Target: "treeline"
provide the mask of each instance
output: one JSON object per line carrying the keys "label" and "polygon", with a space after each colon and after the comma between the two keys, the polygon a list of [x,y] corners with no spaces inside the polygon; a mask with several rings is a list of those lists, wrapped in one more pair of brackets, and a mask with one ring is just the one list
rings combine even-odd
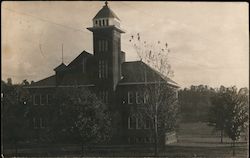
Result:
{"label": "treeline", "polygon": [[99,143],[108,142],[111,136],[110,133],[110,113],[108,113],[107,106],[100,101],[96,96],[87,89],[79,89],[75,88],[71,89],[62,89],[54,91],[53,102],[49,105],[37,106],[33,106],[32,101],[30,97],[31,95],[27,89],[22,87],[28,84],[25,79],[21,84],[12,84],[11,79],[8,79],[7,83],[1,80],[1,120],[2,136],[4,147],[8,145],[15,146],[16,149],[19,143],[27,144],[38,143],[44,143],[48,144],[55,143]]}
{"label": "treeline", "polygon": [[[222,91],[226,89],[226,87],[222,86],[218,88],[213,88],[206,85],[201,85],[197,86],[193,85],[188,88],[185,88],[180,90],[178,95],[178,99],[180,107],[180,113],[181,121],[186,122],[207,122],[208,120],[208,114],[209,110],[212,105],[211,98],[215,96],[216,95],[218,91]],[[249,90],[246,88],[242,88],[240,89],[245,89]]]}

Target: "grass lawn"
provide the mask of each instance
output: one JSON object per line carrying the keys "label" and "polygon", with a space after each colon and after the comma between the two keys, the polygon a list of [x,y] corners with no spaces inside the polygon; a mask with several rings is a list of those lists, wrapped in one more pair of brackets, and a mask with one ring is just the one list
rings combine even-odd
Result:
{"label": "grass lawn", "polygon": [[[180,158],[185,157],[200,157],[204,158],[208,157],[215,158],[228,158],[233,157],[233,150],[231,146],[231,140],[228,138],[224,138],[224,142],[222,145],[220,142],[220,137],[219,133],[212,133],[212,128],[207,126],[206,123],[181,123],[179,128],[177,132],[178,139],[178,143],[168,144],[165,148],[160,150],[159,156],[166,157],[176,157]],[[55,156],[62,157],[60,156],[73,157],[79,157],[83,155],[82,150],[80,145],[66,145],[62,144],[53,146],[49,145],[43,147],[25,148],[18,149],[17,155],[15,154],[16,152],[14,149],[4,150],[5,156],[21,156],[25,157],[32,156]],[[83,156],[91,156],[100,157],[98,156],[115,157],[121,156],[126,157],[142,157],[153,156],[153,148],[142,146],[140,148],[136,147],[132,147],[127,148],[124,146],[118,146],[114,147],[102,148],[92,151],[87,149]],[[235,157],[244,158],[248,157],[248,147],[247,142],[243,140],[237,144],[235,150]]]}

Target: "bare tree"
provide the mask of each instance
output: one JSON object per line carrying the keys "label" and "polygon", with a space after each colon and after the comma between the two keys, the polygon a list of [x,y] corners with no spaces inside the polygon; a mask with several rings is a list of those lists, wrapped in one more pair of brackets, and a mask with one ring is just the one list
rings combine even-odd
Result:
{"label": "bare tree", "polygon": [[[177,96],[176,87],[169,84],[168,81],[172,81],[168,78],[173,76],[173,72],[169,63],[168,59],[168,55],[170,51],[168,48],[168,44],[166,43],[162,44],[159,40],[157,43],[148,43],[147,41],[143,41],[139,33],[138,32],[136,36],[132,35],[130,41],[135,49],[141,61],[149,66],[153,73],[147,74],[146,66],[144,66],[144,75],[145,81],[144,96],[146,101],[141,109],[141,113],[145,119],[149,118],[153,125],[152,131],[154,135],[154,153],[156,157],[158,155],[159,141],[159,137],[164,136],[165,132],[172,131],[175,129],[176,121],[176,116],[178,107],[177,106]],[[150,80],[154,82],[149,83],[147,77],[150,74]]]}

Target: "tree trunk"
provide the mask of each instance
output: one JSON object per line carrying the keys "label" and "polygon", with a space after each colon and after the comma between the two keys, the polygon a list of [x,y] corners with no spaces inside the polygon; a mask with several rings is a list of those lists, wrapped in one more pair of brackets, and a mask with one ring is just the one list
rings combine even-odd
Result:
{"label": "tree trunk", "polygon": [[223,143],[223,135],[224,131],[222,129],[221,131],[221,143]]}
{"label": "tree trunk", "polygon": [[17,142],[15,142],[15,155],[18,156],[18,151]]}
{"label": "tree trunk", "polygon": [[154,120],[154,127],[155,127],[154,131],[155,143],[154,141],[155,145],[155,149],[154,154],[156,156],[158,156],[158,132],[157,119],[157,115],[155,115]]}
{"label": "tree trunk", "polygon": [[233,156],[235,156],[235,140],[233,140]]}
{"label": "tree trunk", "polygon": [[84,143],[82,143],[82,148],[81,146],[82,150],[81,149],[82,154],[80,155],[84,156]]}

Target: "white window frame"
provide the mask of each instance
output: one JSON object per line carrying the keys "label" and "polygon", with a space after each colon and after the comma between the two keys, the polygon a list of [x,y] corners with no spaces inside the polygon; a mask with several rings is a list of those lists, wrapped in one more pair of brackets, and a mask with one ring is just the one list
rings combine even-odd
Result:
{"label": "white window frame", "polygon": [[141,95],[141,93],[137,91],[136,92],[136,104],[142,104],[141,97],[140,93]]}
{"label": "white window frame", "polygon": [[41,129],[45,128],[45,120],[42,118],[39,119],[40,123],[40,127]]}
{"label": "white window frame", "polygon": [[128,91],[128,104],[133,104],[132,97],[133,93],[130,91]]}
{"label": "white window frame", "polygon": [[143,95],[143,103],[146,104],[147,102],[148,97],[146,92],[144,92]]}
{"label": "white window frame", "polygon": [[128,129],[132,129],[131,124],[131,116],[129,116],[128,119]]}

